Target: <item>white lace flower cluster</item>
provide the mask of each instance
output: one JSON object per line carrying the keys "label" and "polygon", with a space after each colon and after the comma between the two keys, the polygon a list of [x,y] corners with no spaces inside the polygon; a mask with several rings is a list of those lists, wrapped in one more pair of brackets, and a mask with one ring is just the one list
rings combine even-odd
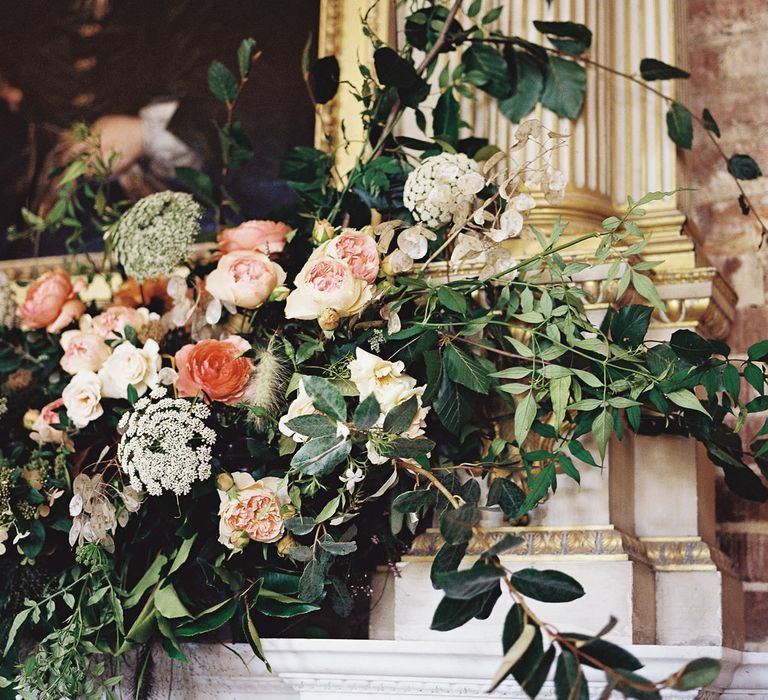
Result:
{"label": "white lace flower cluster", "polygon": [[129,475],[131,486],[137,490],[145,489],[150,495],[159,496],[165,489],[181,496],[190,492],[193,482],[207,479],[211,473],[211,448],[216,438],[215,432],[204,423],[210,416],[210,408],[201,402],[170,398],[166,387],[158,386],[146,397],[139,400],[132,411],[123,415],[118,425],[118,430],[122,435],[118,450],[118,460],[123,470]]}
{"label": "white lace flower cluster", "polygon": [[16,312],[17,306],[14,293],[6,274],[0,272],[0,327],[5,327],[10,328],[14,327],[16,319]]}
{"label": "white lace flower cluster", "polygon": [[106,234],[105,238],[111,237],[114,252],[128,275],[141,281],[148,278],[169,276],[177,266],[186,259],[190,246],[199,234],[202,209],[190,194],[170,191],[164,191],[147,196],[135,204],[119,221],[114,229]]}
{"label": "white lace flower cluster", "polygon": [[457,211],[470,205],[485,183],[477,162],[462,154],[443,153],[426,159],[409,174],[404,187],[403,200],[405,205],[417,219],[429,226],[436,228],[451,222]]}

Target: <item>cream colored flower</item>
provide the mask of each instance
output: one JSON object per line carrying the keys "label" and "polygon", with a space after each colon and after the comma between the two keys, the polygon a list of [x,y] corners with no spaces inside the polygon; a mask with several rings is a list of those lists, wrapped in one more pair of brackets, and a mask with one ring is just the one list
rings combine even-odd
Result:
{"label": "cream colored flower", "polygon": [[62,399],[69,418],[76,427],[83,428],[103,415],[103,409],[101,405],[102,391],[101,381],[96,373],[89,371],[84,371],[76,374],[62,392]]}
{"label": "cream colored flower", "polygon": [[376,397],[383,413],[387,412],[396,405],[403,395],[414,388],[417,380],[404,373],[404,364],[400,362],[391,362],[378,357],[357,347],[356,352],[356,359],[349,363],[350,378],[358,390],[361,400],[372,394]]}
{"label": "cream colored flower", "polygon": [[288,422],[296,417],[320,413],[314,406],[312,400],[306,391],[302,380],[299,384],[297,396],[291,403],[288,408],[287,413],[280,418],[278,423],[278,427],[281,433],[291,438],[298,443],[304,443],[308,438],[290,429],[287,425]]}
{"label": "cream colored flower", "polygon": [[157,376],[161,363],[158,344],[154,339],[148,339],[141,349],[126,341],[118,346],[99,371],[98,375],[102,383],[102,396],[108,398],[127,399],[128,385],[133,385],[139,396],[143,395],[149,387],[154,386],[157,382]]}

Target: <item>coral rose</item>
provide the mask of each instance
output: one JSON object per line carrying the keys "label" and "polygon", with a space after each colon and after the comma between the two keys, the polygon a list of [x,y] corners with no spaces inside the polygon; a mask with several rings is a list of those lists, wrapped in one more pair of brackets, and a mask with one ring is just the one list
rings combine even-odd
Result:
{"label": "coral rose", "polygon": [[81,371],[88,370],[97,372],[112,352],[102,337],[94,333],[77,330],[71,330],[63,333],[60,340],[61,347],[65,350],[60,362],[61,367],[68,373],[73,375]]}
{"label": "coral rose", "polygon": [[58,332],[77,319],[85,312],[85,305],[76,297],[77,291],[66,271],[58,269],[45,273],[29,287],[24,301],[18,309],[17,313],[21,319],[21,327],[25,330],[35,330],[45,327],[48,331],[53,333]]}
{"label": "coral rose", "polygon": [[224,255],[219,261],[216,269],[209,274],[206,281],[206,290],[223,303],[249,309],[255,309],[267,301],[275,288],[285,281],[286,273],[278,264],[271,261],[267,255],[258,252],[240,251]]}
{"label": "coral rose", "polygon": [[279,488],[281,480],[275,477],[266,477],[257,482],[247,473],[237,472],[231,475],[234,485],[227,491],[218,490],[221,502],[219,512],[220,520],[219,541],[230,549],[240,550],[249,539],[257,542],[270,543],[277,542],[282,536],[285,529],[280,507],[290,502],[286,490]]}
{"label": "coral rose", "polygon": [[176,353],[175,360],[178,372],[177,389],[182,396],[195,396],[202,391],[212,400],[228,404],[235,404],[242,398],[254,368],[253,362],[241,354],[251,349],[250,343],[239,336],[231,336],[225,340],[206,339],[196,344],[187,344]]}
{"label": "coral rose", "polygon": [[218,235],[218,244],[222,253],[226,254],[238,251],[257,251],[269,255],[282,252],[286,244],[287,236],[291,229],[287,224],[268,220],[253,220],[245,222],[234,228],[223,229]]}
{"label": "coral rose", "polygon": [[322,257],[309,260],[295,280],[296,289],[291,292],[287,299],[285,313],[286,317],[306,320],[320,318],[325,310],[332,309],[341,317],[351,316],[362,311],[373,297],[373,286],[355,275],[347,263],[328,257]]}
{"label": "coral rose", "polygon": [[367,234],[354,231],[348,231],[328,242],[326,252],[328,256],[346,262],[351,269],[354,276],[370,283],[374,282],[378,274],[380,262],[378,249],[375,240]]}

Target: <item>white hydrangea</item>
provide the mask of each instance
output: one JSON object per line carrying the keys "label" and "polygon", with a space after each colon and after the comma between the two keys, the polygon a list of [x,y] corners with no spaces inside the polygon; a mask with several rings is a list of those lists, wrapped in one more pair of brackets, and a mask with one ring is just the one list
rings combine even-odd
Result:
{"label": "white hydrangea", "polygon": [[123,415],[118,425],[118,430],[122,435],[118,450],[118,460],[122,469],[129,475],[131,486],[138,491],[145,490],[151,495],[158,496],[165,490],[181,495],[189,494],[193,482],[207,479],[211,474],[211,448],[216,438],[215,432],[204,423],[210,416],[210,408],[201,402],[170,398],[166,387],[156,386],[151,392],[136,403],[133,410]]}
{"label": "white hydrangea", "polygon": [[457,210],[472,203],[476,194],[485,186],[485,181],[479,170],[479,164],[464,154],[455,154],[443,153],[426,159],[409,174],[405,184],[403,196],[404,204],[419,220],[432,227],[437,227],[450,223]]}
{"label": "white hydrangea", "polygon": [[199,234],[202,209],[190,194],[170,191],[163,191],[144,197],[125,213],[112,230],[105,235],[105,239],[111,238],[114,252],[128,275],[139,280],[168,276],[186,259],[190,246]]}

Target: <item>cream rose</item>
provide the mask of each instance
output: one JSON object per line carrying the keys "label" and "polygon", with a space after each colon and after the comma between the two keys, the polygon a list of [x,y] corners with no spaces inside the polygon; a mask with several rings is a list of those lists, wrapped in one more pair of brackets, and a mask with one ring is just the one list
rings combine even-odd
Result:
{"label": "cream rose", "polygon": [[63,404],[67,411],[67,415],[74,425],[79,428],[84,428],[92,421],[97,419],[104,413],[101,404],[102,393],[101,381],[96,373],[89,371],[83,371],[76,374],[62,392]]}
{"label": "cream rose", "polygon": [[349,363],[350,378],[358,390],[361,400],[372,394],[376,397],[383,413],[387,412],[401,401],[404,395],[413,390],[417,380],[404,373],[404,364],[400,362],[391,362],[378,357],[357,347],[356,352],[356,359]]}
{"label": "cream rose", "polygon": [[112,352],[99,334],[77,330],[72,330],[63,332],[60,341],[61,346],[64,350],[64,354],[60,361],[61,367],[68,373],[73,375],[85,370],[97,372]]}
{"label": "cream rose", "polygon": [[298,392],[296,397],[289,406],[286,414],[280,418],[278,425],[280,432],[298,443],[305,442],[308,438],[290,429],[287,425],[288,421],[300,416],[310,415],[320,413],[314,406],[312,400],[306,391],[302,380],[299,384]]}
{"label": "cream rose", "polygon": [[326,309],[334,310],[341,317],[348,317],[361,312],[372,299],[374,287],[353,274],[352,268],[345,262],[328,257],[321,257],[314,259],[310,258],[296,278],[295,283],[296,288],[287,296],[285,313],[286,317],[304,320],[318,319]]}
{"label": "cream rose", "polygon": [[345,231],[339,236],[330,240],[327,244],[326,252],[328,256],[348,264],[354,276],[369,283],[374,282],[378,274],[380,265],[380,257],[376,242],[372,236],[356,231]]}
{"label": "cream rose", "polygon": [[266,543],[276,543],[284,534],[285,528],[281,512],[282,507],[290,502],[286,487],[280,487],[281,480],[276,477],[266,477],[257,482],[248,473],[236,472],[231,475],[233,486],[226,491],[218,490],[220,498],[220,509],[219,542],[239,552],[249,540]]}
{"label": "cream rose", "polygon": [[133,385],[139,396],[143,395],[149,387],[154,386],[157,382],[161,361],[158,344],[154,339],[148,339],[141,349],[126,341],[118,346],[99,371],[98,375],[102,383],[102,395],[108,398],[127,399],[128,385]]}
{"label": "cream rose", "polygon": [[206,288],[209,293],[223,303],[248,309],[254,309],[264,304],[269,298],[275,288],[285,282],[286,274],[280,265],[270,260],[268,256],[260,252],[238,251],[221,256],[216,268],[206,278]]}

